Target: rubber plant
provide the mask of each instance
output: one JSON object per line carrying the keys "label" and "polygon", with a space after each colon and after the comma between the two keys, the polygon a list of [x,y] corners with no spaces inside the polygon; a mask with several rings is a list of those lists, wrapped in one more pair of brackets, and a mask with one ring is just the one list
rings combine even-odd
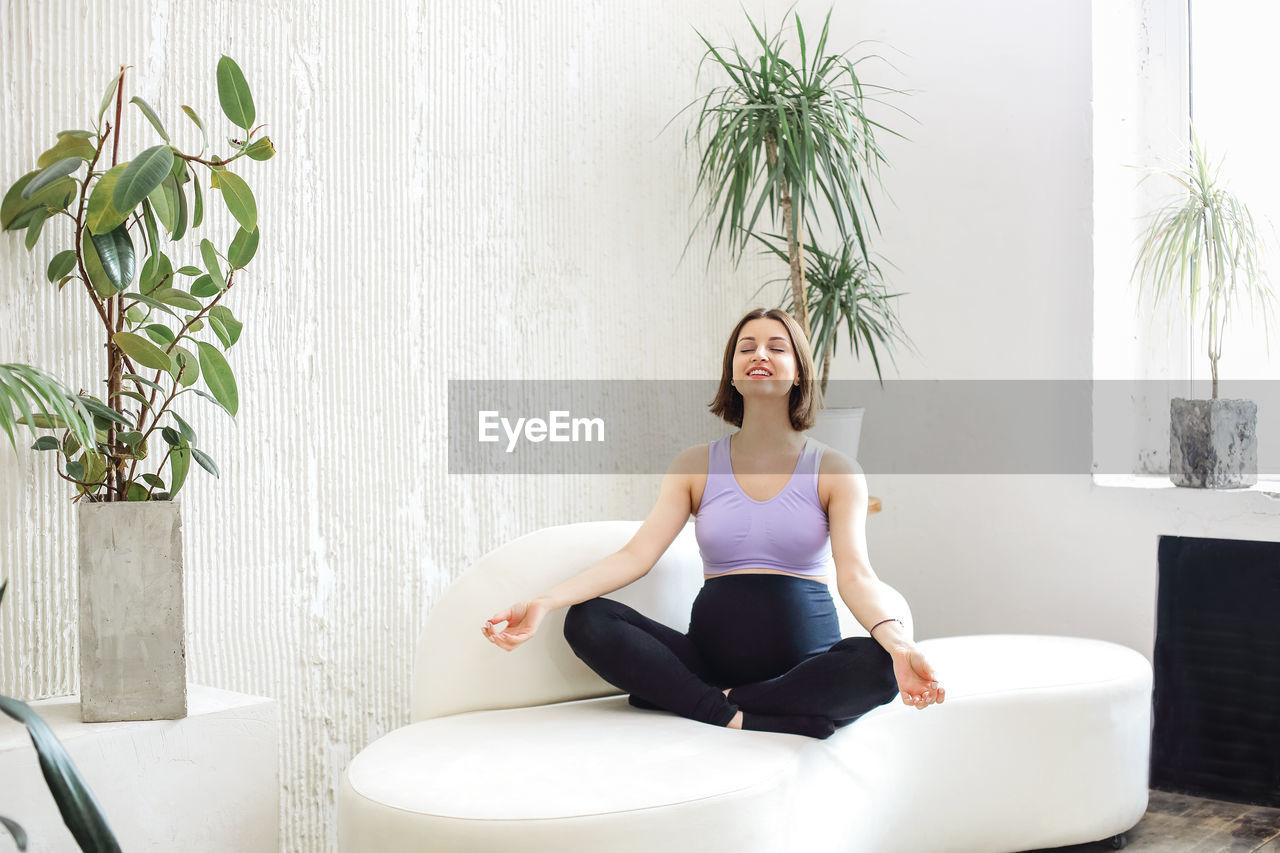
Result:
{"label": "rubber plant", "polygon": [[[260,232],[256,200],[246,181],[232,167],[238,159],[269,160],[275,152],[269,136],[259,134],[251,91],[237,62],[223,55],[216,68],[218,98],[225,117],[237,127],[226,155],[210,154],[209,128],[191,106],[180,108],[201,135],[201,151],[188,154],[174,143],[155,109],[139,96],[128,100],[161,140],[127,160],[120,159],[120,129],[124,114],[125,67],[110,81],[91,130],[66,130],[7,191],[0,206],[0,223],[5,231],[25,231],[25,248],[32,252],[46,234],[58,241],[47,265],[47,280],[60,291],[69,284],[86,295],[101,323],[106,353],[106,396],[71,391],[56,378],[28,364],[0,363],[0,424],[16,452],[15,425],[61,432],[61,436],[40,435],[31,447],[56,455],[59,476],[75,485],[75,502],[173,499],[184,484],[192,460],[217,478],[216,462],[197,446],[197,434],[175,406],[188,391],[209,400],[234,418],[238,409],[238,387],[224,353],[238,341],[243,326],[223,300],[257,251]],[[238,229],[225,250],[206,237],[192,244],[205,216],[205,182],[220,195]],[[140,463],[159,454],[150,453],[158,430],[165,451],[153,471],[140,471]],[[179,249],[184,249],[194,263],[178,263]]]}
{"label": "rubber plant", "polygon": [[[120,847],[97,801],[63,746],[46,722],[27,703],[0,695],[0,711],[25,726],[36,750],[41,770],[65,824],[81,849],[87,853],[119,853]],[[7,829],[20,850],[26,850],[28,839],[21,825],[11,818],[0,815],[0,824]],[[0,603],[2,603],[8,580],[0,582]]]}
{"label": "rubber plant", "polygon": [[[812,337],[807,297],[805,251],[822,216],[835,224],[842,244],[854,244],[865,262],[870,265],[869,231],[879,227],[869,183],[880,183],[880,166],[887,161],[875,137],[879,131],[906,138],[869,117],[868,105],[880,102],[868,90],[896,91],[862,82],[855,66],[873,55],[850,61],[846,53],[827,53],[830,10],[812,53],[798,12],[794,17],[799,63],[787,59],[781,32],[771,37],[747,16],[759,48],[759,56],[748,57],[734,42],[730,48],[716,47],[699,31],[706,49],[698,68],[698,78],[708,65],[728,79],[684,108],[677,115],[700,103],[698,114],[685,138],[686,146],[698,145],[701,149],[695,192],[705,194],[708,203],[699,222],[714,222],[712,253],[724,237],[736,263],[753,236],[760,217],[766,210],[775,224],[781,220],[794,314],[807,336]],[[823,388],[829,374],[829,349],[814,348],[821,366]]]}

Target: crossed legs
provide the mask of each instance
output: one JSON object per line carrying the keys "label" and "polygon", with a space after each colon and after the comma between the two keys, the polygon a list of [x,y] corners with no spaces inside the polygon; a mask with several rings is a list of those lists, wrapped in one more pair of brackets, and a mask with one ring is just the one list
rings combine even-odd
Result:
{"label": "crossed legs", "polygon": [[793,733],[822,739],[898,694],[890,656],[871,638],[845,638],[821,654],[813,655],[777,677],[724,690],[723,683],[689,637],[621,603],[605,598],[596,598],[570,606],[565,618],[564,635],[576,655],[605,680],[630,693],[630,704],[637,707],[667,711],[720,727],[739,720],[742,728]]}

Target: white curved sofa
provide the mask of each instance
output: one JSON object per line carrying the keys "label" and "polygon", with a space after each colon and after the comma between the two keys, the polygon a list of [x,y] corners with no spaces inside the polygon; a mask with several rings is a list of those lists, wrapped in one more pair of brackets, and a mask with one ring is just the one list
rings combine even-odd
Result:
{"label": "white curved sofa", "polygon": [[[431,612],[416,649],[410,723],[367,745],[345,769],[338,794],[337,829],[341,853],[399,853],[403,851],[687,851],[726,853],[830,850],[845,853],[1002,853],[1109,839],[1118,847],[1147,809],[1152,669],[1146,658],[1130,648],[1094,639],[1035,635],[975,635],[921,641],[947,690],[946,702],[919,711],[896,701],[878,707],[826,739],[712,726],[662,710],[639,709],[579,660],[563,639],[564,608],[547,615],[535,637],[510,653],[494,646],[480,632],[484,619],[587,568],[628,541],[641,522],[607,520],[552,527],[525,535],[488,553],[454,582]],[[691,522],[647,576],[607,596],[680,630],[686,631],[693,598],[704,580]],[[844,636],[867,636],[833,590]],[[899,595],[894,609],[911,625],[907,606]]]}

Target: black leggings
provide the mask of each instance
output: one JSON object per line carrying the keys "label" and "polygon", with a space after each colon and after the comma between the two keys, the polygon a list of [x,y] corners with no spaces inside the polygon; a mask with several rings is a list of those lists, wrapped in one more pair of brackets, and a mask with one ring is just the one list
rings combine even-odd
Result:
{"label": "black leggings", "polygon": [[601,596],[569,607],[564,621],[564,636],[576,655],[606,681],[631,694],[630,705],[668,711],[712,725],[726,726],[740,709],[744,713],[743,728],[786,732],[824,738],[899,694],[890,654],[870,637],[841,638],[837,614],[829,588],[824,582],[786,574],[733,574],[706,580],[693,603],[688,634],[683,634],[619,602]]}

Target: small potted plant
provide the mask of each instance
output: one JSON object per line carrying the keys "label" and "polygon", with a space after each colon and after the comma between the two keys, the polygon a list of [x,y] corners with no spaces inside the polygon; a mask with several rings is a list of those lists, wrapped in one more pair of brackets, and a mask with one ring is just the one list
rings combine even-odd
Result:
{"label": "small potted plant", "polygon": [[[219,471],[180,409],[198,395],[233,418],[238,410],[238,389],[225,353],[238,341],[243,327],[224,299],[257,251],[260,232],[256,199],[244,179],[232,169],[238,159],[267,160],[275,153],[270,138],[259,134],[251,93],[239,66],[225,55],[217,65],[217,90],[223,113],[237,127],[228,156],[211,154],[207,126],[192,107],[181,107],[204,143],[194,155],[174,143],[155,109],[139,97],[129,99],[160,139],[128,160],[121,157],[119,128],[124,117],[124,68],[111,80],[91,130],[64,130],[31,170],[12,184],[0,203],[0,223],[5,231],[25,231],[25,249],[33,251],[43,237],[58,242],[47,266],[47,281],[60,290],[69,284],[90,300],[106,350],[105,394],[74,393],[51,375],[27,364],[0,364],[0,425],[16,450],[14,427],[62,432],[38,437],[32,449],[48,452],[78,502],[81,710],[84,721],[167,719],[187,714],[179,495],[192,461],[216,477]],[[207,237],[192,245],[206,213],[205,183],[221,197],[237,229],[224,250]]]}
{"label": "small potted plant", "polygon": [[1245,292],[1253,306],[1262,309],[1265,330],[1273,297],[1262,262],[1265,246],[1247,206],[1218,179],[1221,163],[1211,171],[1206,153],[1192,129],[1192,165],[1147,171],[1168,176],[1182,188],[1173,199],[1152,212],[1131,276],[1141,288],[1149,282],[1157,305],[1173,292],[1172,283],[1178,284],[1178,298],[1190,307],[1188,316],[1194,321],[1200,308],[1206,336],[1212,381],[1211,399],[1171,399],[1170,478],[1176,486],[1204,488],[1240,488],[1257,483],[1256,402],[1248,399],[1218,399],[1218,366],[1228,311]]}

